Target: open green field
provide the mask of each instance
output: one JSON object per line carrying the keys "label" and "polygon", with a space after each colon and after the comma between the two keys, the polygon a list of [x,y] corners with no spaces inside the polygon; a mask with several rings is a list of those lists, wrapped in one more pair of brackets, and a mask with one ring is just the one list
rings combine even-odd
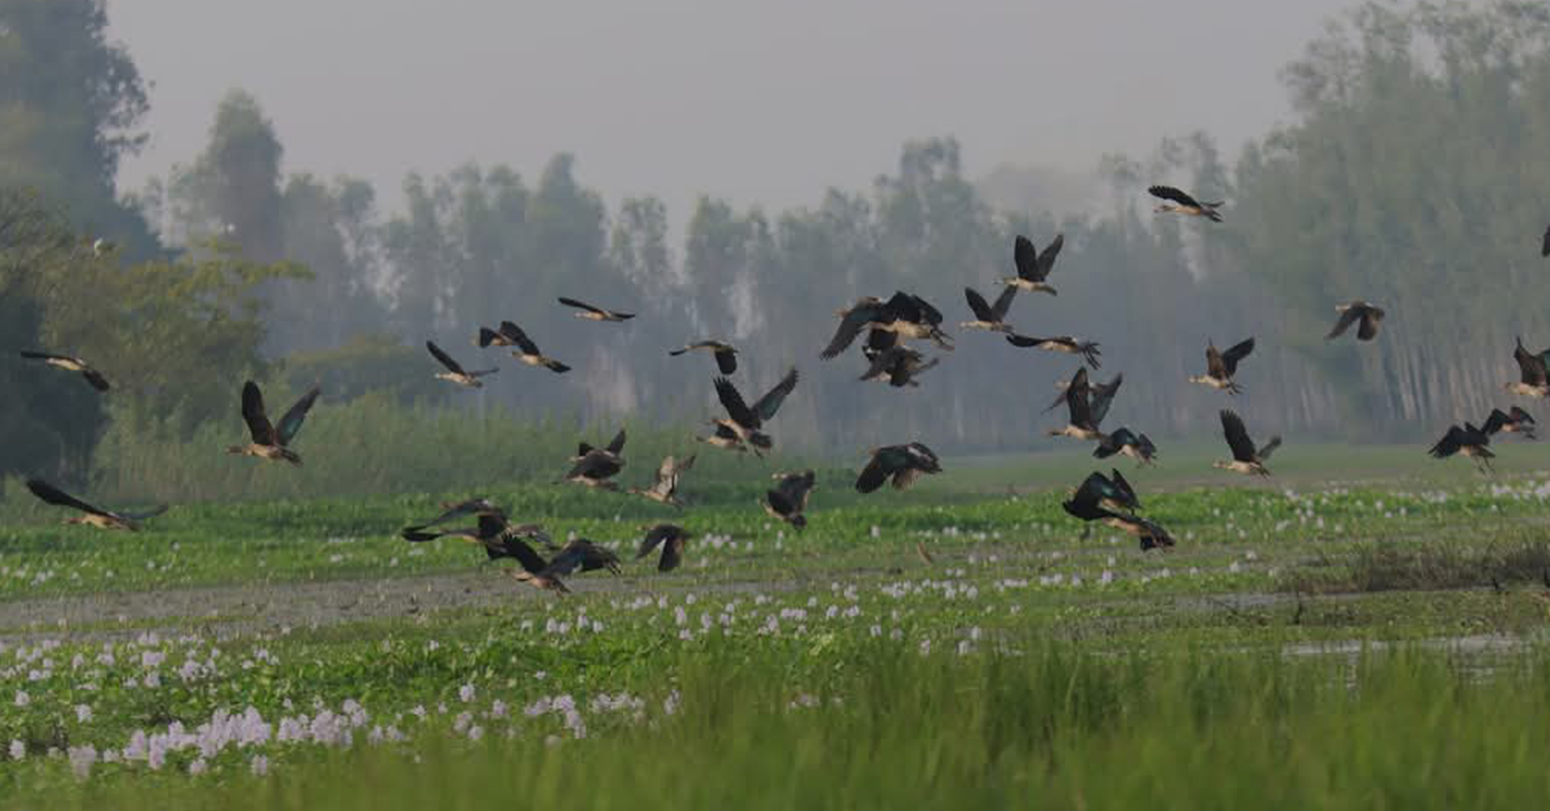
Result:
{"label": "open green field", "polygon": [[680,571],[659,575],[647,560],[628,564],[624,576],[576,576],[564,598],[520,586],[464,543],[406,544],[395,533],[461,493],[334,500],[179,505],[138,534],[109,534],[55,524],[60,516],[8,492],[0,517],[0,796],[8,807],[428,808],[881,807],[1487,807],[1537,803],[1550,785],[1550,636],[1550,455],[1536,443],[1503,443],[1496,475],[1426,459],[1420,449],[1289,445],[1276,459],[1276,478],[1253,483],[1208,467],[1216,447],[1166,446],[1163,466],[1131,473],[1148,515],[1179,539],[1171,551],[1141,553],[1130,538],[1098,527],[1087,538],[1058,502],[1095,465],[1078,453],[946,461],[947,473],[904,493],[854,494],[846,469],[822,472],[804,533],[770,522],[756,506],[757,482],[686,478],[684,513],[625,496],[552,486],[494,486],[483,492],[523,520],[631,550],[643,525],[673,519],[696,533]]}

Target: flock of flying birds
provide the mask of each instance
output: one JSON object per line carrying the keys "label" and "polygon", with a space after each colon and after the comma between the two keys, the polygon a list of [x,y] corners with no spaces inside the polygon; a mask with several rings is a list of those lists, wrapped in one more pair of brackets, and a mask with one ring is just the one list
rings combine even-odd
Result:
{"label": "flock of flying birds", "polygon": [[[1040,252],[1028,238],[1018,235],[1012,252],[1016,275],[999,280],[1002,287],[993,304],[972,287],[964,291],[973,318],[960,328],[1000,333],[1012,346],[1073,355],[1083,363],[1046,412],[1065,404],[1068,424],[1048,434],[1095,442],[1094,457],[1129,456],[1140,466],[1154,463],[1158,449],[1146,435],[1127,426],[1105,433],[1100,427],[1124,379],[1121,374],[1106,383],[1089,381],[1088,368],[1100,368],[1100,344],[1070,336],[1033,337],[1016,332],[1006,319],[1019,292],[1058,294],[1048,280],[1065,242],[1060,234]],[[503,509],[483,498],[445,504],[439,516],[401,531],[403,539],[416,544],[450,537],[481,546],[489,560],[515,559],[514,578],[540,588],[568,593],[562,577],[594,570],[622,571],[614,551],[582,537],[557,546],[538,524],[514,524]],[[839,326],[819,357],[827,361],[842,355],[865,333],[861,351],[867,367],[859,380],[884,382],[898,388],[920,386],[917,378],[940,363],[906,342],[929,342],[945,352],[955,349],[941,311],[919,296],[900,291],[887,300],[869,296],[838,312]],[[775,443],[766,429],[800,379],[794,367],[750,405],[730,377],[737,372],[738,349],[720,340],[701,340],[669,352],[674,357],[697,351],[709,353],[720,372],[712,383],[725,415],[710,421],[710,434],[694,438],[715,448],[762,457]],[[1085,522],[1099,522],[1137,537],[1143,550],[1175,545],[1165,528],[1139,515],[1140,499],[1119,470],[1091,473],[1062,505],[1067,513]],[[241,411],[251,441],[227,448],[227,453],[301,465],[301,457],[290,446],[321,393],[316,387],[301,397],[276,423],[269,420],[260,388],[250,380],[243,385]],[[1451,428],[1428,452],[1437,459],[1460,454],[1490,469],[1490,436],[1502,431],[1533,439],[1534,418],[1519,407],[1493,410],[1480,428],[1468,422]],[[853,486],[861,493],[872,493],[888,482],[903,491],[919,477],[943,471],[937,455],[922,442],[876,448]],[[620,491],[614,479],[625,467],[623,429],[603,448],[581,442],[562,481],[594,489]],[[1214,461],[1213,466],[1247,475],[1270,476],[1266,463],[1281,442],[1279,435],[1258,446],[1235,410],[1222,409],[1219,418],[1232,459]],[[107,511],[89,504],[38,478],[26,484],[40,500],[80,512],[65,522],[132,531],[168,507],[137,513]],[[802,530],[816,475],[810,471],[774,474],[775,484],[760,502],[767,514]],[[517,324],[503,320],[495,330],[481,326],[474,342],[479,348],[510,347],[513,358],[561,375],[572,368],[546,354]],[[1208,340],[1205,373],[1188,379],[1234,396],[1242,391],[1234,376],[1256,345],[1252,336],[1221,351]],[[635,559],[645,558],[660,548],[659,572],[677,568],[691,534],[679,524],[662,523],[646,528]],[[1514,353],[1522,378],[1503,387],[1511,393],[1538,398],[1550,397],[1550,350],[1530,354],[1519,339]],[[662,459],[649,486],[623,491],[682,510],[678,485],[697,457]],[[1358,341],[1373,341],[1386,313],[1363,300],[1337,305],[1338,318],[1326,339],[1338,338],[1355,325]],[[1175,187],[1151,186],[1148,193],[1164,201],[1155,209],[1222,223],[1221,202],[1201,202]],[[469,370],[432,341],[425,347],[444,370],[434,376],[466,388],[479,388],[497,368]],[[108,378],[79,357],[23,350],[20,356],[80,374],[98,392],[110,391]],[[575,309],[575,317],[602,323],[628,321],[636,316],[561,296],[558,303]],[[438,529],[466,515],[476,519],[472,528]],[[1546,230],[1541,255],[1550,256],[1550,229]]]}

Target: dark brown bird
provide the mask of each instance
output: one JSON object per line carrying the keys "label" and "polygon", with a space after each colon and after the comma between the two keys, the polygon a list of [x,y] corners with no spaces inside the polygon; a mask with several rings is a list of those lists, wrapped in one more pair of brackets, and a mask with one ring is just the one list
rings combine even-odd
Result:
{"label": "dark brown bird", "polygon": [[679,356],[691,351],[699,350],[711,352],[720,372],[724,375],[730,375],[736,372],[738,350],[730,344],[714,340],[702,340],[669,352],[669,356]]}
{"label": "dark brown bird", "polygon": [[800,531],[808,524],[804,514],[810,493],[814,487],[815,477],[814,471],[808,470],[798,474],[776,474],[772,477],[778,482],[775,488],[767,490],[764,499],[760,502],[766,513],[772,517],[787,522]]}
{"label": "dark brown bird", "polygon": [[93,388],[100,392],[107,392],[111,387],[107,379],[83,360],[77,357],[65,355],[22,350],[20,356],[27,359],[40,360],[51,366],[73,372],[80,373]]}
{"label": "dark brown bird", "polygon": [[1062,506],[1067,513],[1086,522],[1097,521],[1137,537],[1142,551],[1175,546],[1175,541],[1163,527],[1128,511],[1140,507],[1134,491],[1116,469],[1113,480],[1096,472],[1092,473]]}
{"label": "dark brown bird", "polygon": [[1533,440],[1537,439],[1535,432],[1535,419],[1520,407],[1514,406],[1508,412],[1504,412],[1499,409],[1493,409],[1482,427],[1483,432],[1489,437],[1499,432],[1520,434],[1526,439]]}
{"label": "dark brown bird", "polygon": [[647,557],[656,547],[661,546],[661,552],[657,568],[660,573],[675,570],[681,563],[683,550],[687,541],[692,537],[683,527],[665,523],[656,525],[648,529],[637,554],[637,560]]}
{"label": "dark brown bird", "polygon": [[1100,440],[1093,453],[1094,457],[1101,459],[1107,458],[1117,453],[1122,454],[1135,460],[1139,466],[1152,464],[1157,453],[1155,445],[1145,434],[1137,434],[1127,427],[1121,427]]}
{"label": "dark brown bird", "polygon": [[786,398],[793,390],[799,379],[797,369],[792,367],[784,378],[755,402],[751,408],[746,404],[737,388],[728,378],[718,377],[713,381],[719,399],[729,418],[718,418],[712,422],[733,432],[739,440],[753,447],[756,453],[772,448],[772,439],[760,430],[766,422],[773,418]]}
{"label": "dark brown bird", "polygon": [[1099,429],[1099,421],[1094,418],[1089,400],[1092,390],[1088,383],[1087,370],[1082,367],[1072,379],[1063,395],[1063,399],[1068,409],[1068,422],[1062,429],[1048,431],[1049,436],[1064,436],[1084,440],[1101,440],[1105,437]]}
{"label": "dark brown bird", "polygon": [[873,450],[870,461],[860,474],[854,488],[861,493],[872,493],[891,478],[893,487],[900,490],[907,489],[922,474],[936,474],[942,471],[937,455],[923,443],[913,442],[905,445],[887,446]]}
{"label": "dark brown bird", "polygon": [[92,526],[101,529],[117,529],[131,531],[139,531],[141,521],[163,514],[169,508],[165,504],[148,511],[134,513],[109,511],[94,506],[74,497],[39,479],[28,479],[25,484],[35,496],[48,504],[66,507],[79,511],[84,514],[65,519],[64,523]]}
{"label": "dark brown bird", "polygon": [[1492,470],[1491,460],[1496,455],[1488,448],[1490,436],[1467,421],[1462,428],[1456,425],[1452,426],[1445,435],[1427,451],[1433,458],[1442,459],[1457,454],[1473,459],[1481,470],[1488,472]]}
{"label": "dark brown bird", "polygon": [[[1095,423],[1102,423],[1112,402],[1123,382],[1123,374],[1118,374],[1107,383],[1087,383],[1089,407]],[[1061,392],[1044,411],[1047,413],[1067,403],[1066,393],[1080,376],[1085,384],[1088,377],[1084,369],[1079,369],[1078,375],[1074,375],[1071,381],[1057,382],[1057,389]]]}
{"label": "dark brown bird", "polygon": [[[953,350],[950,338],[941,328],[943,317],[941,312],[921,297],[899,291],[886,303],[874,297],[863,298],[850,308],[840,311],[841,322],[829,344],[820,355],[823,359],[832,359],[849,347],[864,329],[894,333],[897,338],[932,340],[945,350]],[[880,350],[886,346],[873,346]]]}
{"label": "dark brown bird", "polygon": [[1548,226],[1542,238],[1541,257],[1550,257],[1550,226]]}
{"label": "dark brown bird", "polygon": [[511,572],[511,576],[520,581],[541,589],[555,591],[559,593],[570,593],[570,589],[558,578],[569,575],[579,570],[583,572],[605,569],[617,575],[621,571],[618,557],[615,553],[584,538],[578,538],[566,544],[544,565],[535,565],[543,560],[534,553],[535,559],[521,562],[522,568]]}
{"label": "dark brown bird", "polygon": [[1222,410],[1220,416],[1225,438],[1231,450],[1233,459],[1229,461],[1219,460],[1213,461],[1213,467],[1229,470],[1248,475],[1269,476],[1270,472],[1264,463],[1282,442],[1281,436],[1274,436],[1265,446],[1257,448],[1248,434],[1241,418],[1234,411]]}
{"label": "dark brown bird", "polygon": [[546,368],[556,373],[564,373],[570,371],[570,366],[543,355],[536,343],[528,337],[522,329],[511,321],[501,321],[498,332],[481,327],[477,343],[480,347],[497,346],[516,346],[511,355],[526,365]]}
{"label": "dark brown bird", "polygon": [[1205,375],[1190,376],[1189,381],[1206,385],[1218,390],[1225,390],[1234,395],[1241,392],[1242,388],[1232,380],[1239,363],[1251,353],[1255,345],[1255,339],[1251,337],[1231,347],[1224,353],[1218,350],[1209,339],[1206,354],[1208,370]]}
{"label": "dark brown bird", "polygon": [[1218,210],[1224,202],[1203,203],[1198,201],[1190,195],[1174,187],[1162,185],[1153,185],[1148,190],[1150,194],[1168,202],[1158,205],[1155,210],[1159,212],[1169,212],[1192,216],[1204,217],[1214,222],[1222,222],[1222,218]]}
{"label": "dark brown bird", "polygon": [[880,351],[864,347],[864,353],[869,362],[868,370],[858,379],[862,381],[885,381],[895,388],[910,387],[918,387],[919,383],[915,378],[939,364],[940,358],[926,359],[922,353],[909,347],[901,345],[894,345]]}
{"label": "dark brown bird", "polygon": [[1516,345],[1513,356],[1520,369],[1520,381],[1504,384],[1504,389],[1512,393],[1537,398],[1543,398],[1550,395],[1550,374],[1547,374],[1547,359],[1550,359],[1550,349],[1534,354],[1527,352],[1520,337],[1516,339]]}
{"label": "dark brown bird", "polygon": [[468,515],[480,515],[489,514],[505,518],[504,510],[487,499],[482,497],[476,497],[459,502],[443,502],[441,505],[443,512],[431,520],[415,526],[422,529],[439,525],[456,518]]}
{"label": "dark brown bird", "polygon": [[573,462],[579,462],[588,455],[597,452],[603,453],[617,460],[621,459],[622,450],[626,443],[627,439],[626,429],[621,429],[604,448],[600,449],[595,448],[585,441],[579,442],[577,454],[569,460]]}
{"label": "dark brown bird", "polygon": [[252,456],[272,461],[284,460],[295,465],[302,465],[300,456],[288,447],[320,394],[320,389],[315,388],[302,397],[286,412],[277,425],[272,425],[266,415],[262,394],[257,384],[250,380],[245,383],[242,394],[242,415],[250,433],[251,442],[246,445],[231,446],[226,449],[228,454]]}
{"label": "dark brown bird", "polygon": [[466,388],[481,388],[483,384],[478,378],[495,373],[498,369],[467,371],[454,359],[432,341],[426,341],[426,347],[430,353],[447,371],[435,373],[434,377],[452,382]]}
{"label": "dark brown bird", "polygon": [[696,440],[722,449],[742,453],[748,452],[749,448],[732,429],[717,422],[711,436],[707,437],[695,436]]}
{"label": "dark brown bird", "polygon": [[401,538],[412,543],[421,543],[447,538],[462,540],[479,546],[486,552],[488,562],[505,558],[514,559],[524,566],[536,565],[540,570],[546,565],[541,556],[528,545],[525,538],[548,544],[551,538],[537,525],[512,526],[502,514],[488,512],[479,512],[476,527],[438,531],[432,529],[433,524],[407,527],[401,531]]}
{"label": "dark brown bird", "polygon": [[1081,357],[1090,368],[1097,369],[1101,366],[1099,359],[1101,355],[1099,344],[1095,342],[1082,341],[1069,336],[1060,336],[1045,338],[1034,337],[1017,334],[1012,334],[1005,337],[1008,342],[1020,348],[1034,348],[1046,351],[1077,355]]}
{"label": "dark brown bird", "polygon": [[1341,336],[1353,323],[1359,322],[1357,338],[1362,341],[1370,341],[1377,336],[1380,324],[1385,314],[1382,309],[1361,300],[1335,306],[1340,316],[1332,329],[1326,336],[1326,340]]}
{"label": "dark brown bird", "polygon": [[574,299],[561,296],[558,300],[561,304],[579,309],[574,315],[578,318],[602,322],[620,322],[634,318],[636,314],[608,310]]}
{"label": "dark brown bird", "polygon": [[1057,295],[1056,289],[1049,285],[1046,281],[1063,246],[1063,234],[1059,234],[1040,254],[1029,239],[1021,234],[1016,237],[1014,243],[1014,262],[1017,272],[1016,276],[1003,279],[1003,284],[1011,288]]}
{"label": "dark brown bird", "polygon": [[972,288],[965,287],[965,298],[976,320],[963,322],[959,325],[965,329],[981,329],[994,332],[1011,333],[1013,328],[1004,321],[1019,289],[1017,286],[1007,285],[994,304],[989,304],[981,294]]}

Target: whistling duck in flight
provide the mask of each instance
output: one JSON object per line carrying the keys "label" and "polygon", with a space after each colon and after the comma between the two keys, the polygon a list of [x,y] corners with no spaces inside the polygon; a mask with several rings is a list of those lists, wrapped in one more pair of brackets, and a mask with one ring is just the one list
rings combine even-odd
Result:
{"label": "whistling duck in flight", "polygon": [[534,341],[530,339],[522,329],[511,321],[502,321],[497,332],[481,327],[478,342],[482,348],[490,345],[518,347],[512,351],[512,356],[526,365],[546,368],[556,373],[564,373],[570,371],[570,367],[563,363],[543,355]]}
{"label": "whistling duck in flight", "polygon": [[93,526],[102,529],[118,529],[138,532],[142,521],[162,514],[168,510],[167,505],[162,505],[151,510],[135,513],[109,511],[93,506],[62,491],[41,479],[28,479],[25,484],[33,494],[44,502],[77,510],[84,514],[65,519],[64,523]]}
{"label": "whistling duck in flight", "polygon": [[756,452],[772,449],[772,439],[760,430],[767,421],[773,418],[786,398],[794,388],[799,378],[797,369],[792,367],[784,378],[755,402],[751,408],[746,404],[737,388],[728,378],[715,377],[714,384],[719,399],[730,418],[718,418],[712,422],[731,430],[741,441],[753,446]]}
{"label": "whistling duck in flight", "polygon": [[737,433],[730,428],[717,422],[714,431],[710,437],[695,436],[696,440],[722,449],[739,452],[748,452],[748,448],[739,437]]}
{"label": "whistling duck in flight", "polygon": [[1047,338],[1030,337],[1018,334],[1010,334],[1005,337],[1009,343],[1020,348],[1035,348],[1046,351],[1077,355],[1081,357],[1087,365],[1094,369],[1100,368],[1101,364],[1099,360],[1101,353],[1098,343],[1079,340],[1069,336],[1059,336]]}
{"label": "whistling duck in flight", "polygon": [[585,572],[604,568],[616,575],[620,573],[619,559],[615,553],[584,538],[578,538],[567,543],[545,564],[535,551],[530,559],[519,560],[523,567],[511,573],[515,579],[541,589],[565,593],[571,592],[559,578],[563,575],[569,575],[578,570]]}
{"label": "whistling duck in flight", "polygon": [[1340,336],[1354,323],[1360,322],[1357,333],[1357,338],[1362,341],[1371,341],[1378,333],[1379,325],[1385,314],[1384,310],[1361,300],[1338,305],[1334,308],[1340,315],[1332,330],[1326,335],[1326,339],[1333,339]]}
{"label": "whistling duck in flight", "polygon": [[41,360],[50,366],[82,374],[85,380],[95,389],[100,392],[107,392],[110,388],[110,384],[104,376],[81,359],[73,356],[22,350],[20,356],[28,359]]}
{"label": "whistling duck in flight", "polygon": [[1073,378],[1064,393],[1063,397],[1068,409],[1068,423],[1062,429],[1049,431],[1048,436],[1064,436],[1084,440],[1100,440],[1104,437],[1098,427],[1099,423],[1092,415],[1089,400],[1091,389],[1088,384],[1086,368],[1081,368]]}
{"label": "whistling duck in flight", "polygon": [[1520,382],[1504,384],[1504,389],[1512,393],[1538,398],[1550,397],[1550,376],[1547,376],[1547,360],[1550,360],[1550,348],[1538,354],[1530,354],[1525,348],[1520,337],[1517,339],[1513,357],[1520,367]]}
{"label": "whistling duck in flight", "polygon": [[1121,427],[1105,437],[1101,438],[1093,454],[1095,458],[1104,459],[1118,453],[1136,460],[1138,466],[1153,464],[1156,454],[1155,444],[1144,434],[1138,434],[1125,427]]}
{"label": "whistling duck in flight", "polygon": [[679,356],[691,351],[700,350],[711,352],[720,372],[724,375],[730,375],[736,371],[738,350],[730,344],[714,340],[704,340],[689,344],[679,349],[669,351],[670,356]]}
{"label": "whistling duck in flight", "polygon": [[546,564],[522,538],[533,538],[547,542],[550,538],[536,525],[511,526],[503,515],[497,512],[479,512],[477,527],[442,531],[431,531],[432,524],[408,527],[401,531],[401,538],[412,543],[421,543],[446,538],[458,539],[480,546],[486,553],[488,562],[510,557],[523,565],[536,564],[540,570]]}
{"label": "whistling duck in flight", "polygon": [[919,383],[914,378],[938,365],[941,359],[935,358],[927,361],[922,353],[909,347],[901,345],[894,345],[880,351],[864,348],[864,352],[869,362],[868,370],[858,379],[862,381],[887,381],[892,387],[918,387]]}
{"label": "whistling duck in flight", "polygon": [[467,371],[449,355],[433,342],[428,340],[425,345],[430,353],[447,371],[436,373],[435,378],[449,381],[466,388],[482,388],[482,383],[478,378],[495,373],[499,370],[494,368],[485,370]]}
{"label": "whistling duck in flight", "polygon": [[602,322],[620,322],[634,318],[636,314],[608,310],[574,299],[560,296],[559,303],[578,309],[574,316],[578,318]]}
{"label": "whistling duck in flight", "polygon": [[908,489],[921,474],[936,474],[942,472],[938,457],[930,448],[919,442],[912,442],[905,445],[886,446],[873,450],[870,461],[860,474],[855,484],[855,489],[863,494],[873,492],[891,478],[893,487],[900,490]]}
{"label": "whistling duck in flight", "polygon": [[1241,392],[1242,388],[1232,380],[1239,363],[1251,353],[1255,345],[1255,339],[1251,337],[1231,347],[1224,353],[1218,350],[1209,339],[1206,354],[1208,370],[1205,375],[1190,376],[1189,382],[1203,384],[1218,390],[1225,390],[1234,395]]}
{"label": "whistling duck in flight", "polygon": [[277,425],[272,425],[267,417],[261,392],[257,384],[250,380],[245,383],[242,394],[242,416],[249,430],[251,440],[248,444],[228,447],[227,454],[252,456],[272,461],[284,460],[295,465],[302,465],[300,456],[288,447],[320,394],[320,389],[314,388],[301,398],[286,412]]}
{"label": "whistling duck in flight", "polygon": [[1013,328],[1004,322],[1019,287],[1008,285],[997,298],[994,305],[988,304],[985,298],[977,291],[970,287],[965,287],[965,298],[975,317],[974,321],[961,322],[960,327],[966,329],[981,329],[994,332],[1011,333]]}
{"label": "whistling duck in flight", "polygon": [[804,514],[809,496],[814,486],[815,474],[811,469],[798,474],[776,474],[772,477],[778,481],[776,487],[767,491],[761,505],[769,516],[789,523],[799,531],[805,528],[807,522]]}
{"label": "whistling duck in flight", "polygon": [[820,355],[824,359],[831,359],[844,352],[864,328],[893,333],[899,338],[932,340],[945,350],[953,350],[950,338],[940,327],[943,320],[942,313],[921,297],[899,291],[886,303],[874,297],[863,298],[850,308],[840,311],[841,321],[830,343]]}
{"label": "whistling duck in flight", "polygon": [[1501,432],[1522,434],[1525,439],[1533,440],[1537,439],[1535,432],[1536,420],[1522,408],[1513,405],[1509,412],[1504,412],[1499,409],[1493,409],[1482,427],[1483,432],[1489,436]]}
{"label": "whistling duck in flight", "polygon": [[1273,452],[1281,445],[1282,440],[1280,436],[1274,436],[1265,446],[1257,448],[1248,434],[1241,418],[1232,410],[1221,410],[1220,416],[1225,438],[1232,452],[1232,461],[1215,460],[1212,467],[1229,470],[1247,475],[1269,476],[1270,472],[1264,464]]}
{"label": "whistling duck in flight", "polygon": [[658,545],[662,547],[657,568],[659,572],[671,571],[680,565],[684,546],[691,536],[683,527],[664,523],[649,528],[641,542],[636,560],[647,557]]}
{"label": "whistling duck in flight", "polygon": [[1112,480],[1096,472],[1090,474],[1069,500],[1062,503],[1063,509],[1069,514],[1085,522],[1099,521],[1106,525],[1137,537],[1142,551],[1175,546],[1175,541],[1162,526],[1124,510],[1140,507],[1134,491],[1116,469]]}
{"label": "whistling duck in flight", "polygon": [[1462,428],[1456,425],[1450,427],[1445,436],[1432,446],[1427,452],[1436,459],[1443,459],[1456,454],[1460,454],[1473,459],[1481,470],[1488,471],[1492,468],[1490,461],[1495,455],[1488,447],[1490,439],[1486,432],[1466,422]]}
{"label": "whistling duck in flight", "polygon": [[1016,276],[1003,279],[1003,284],[1011,288],[1057,295],[1057,290],[1045,282],[1063,246],[1063,234],[1058,234],[1042,253],[1038,252],[1033,244],[1026,236],[1018,235],[1014,240],[1014,262],[1017,272]]}
{"label": "whistling duck in flight", "polygon": [[1153,185],[1148,190],[1151,195],[1168,202],[1158,205],[1155,210],[1159,212],[1167,212],[1206,218],[1214,222],[1222,222],[1222,218],[1218,210],[1223,204],[1222,202],[1204,203],[1198,201],[1190,195],[1176,188],[1163,185]]}
{"label": "whistling duck in flight", "polygon": [[682,506],[676,497],[680,478],[682,473],[692,468],[696,458],[693,454],[680,462],[673,455],[665,457],[656,471],[652,485],[647,489],[628,488],[629,493],[642,496],[654,501],[677,508]]}

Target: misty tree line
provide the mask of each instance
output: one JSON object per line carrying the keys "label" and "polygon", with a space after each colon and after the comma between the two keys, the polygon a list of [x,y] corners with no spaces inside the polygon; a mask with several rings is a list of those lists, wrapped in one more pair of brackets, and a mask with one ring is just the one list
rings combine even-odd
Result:
{"label": "misty tree line", "polygon": [[[1109,419],[1161,437],[1212,436],[1221,396],[1184,382],[1204,367],[1203,346],[1257,336],[1260,344],[1240,375],[1255,428],[1349,438],[1414,439],[1502,403],[1515,333],[1536,349],[1550,346],[1550,325],[1539,304],[1550,283],[1536,250],[1550,204],[1550,14],[1542,3],[1361,5],[1330,28],[1283,74],[1296,119],[1226,160],[1206,133],[1166,139],[1144,160],[1112,155],[1101,163],[1096,208],[1029,193],[1036,206],[996,207],[968,176],[951,137],[906,143],[896,168],[860,193],[829,189],[816,205],[773,213],[703,197],[689,214],[681,243],[671,239],[666,205],[652,196],[609,203],[583,183],[572,155],[557,155],[532,179],[502,165],[406,177],[402,212],[384,213],[369,182],[283,173],[283,144],[255,98],[236,90],[219,105],[206,149],[139,194],[118,196],[111,185],[119,157],[134,149],[146,96],[127,52],[107,43],[97,0],[0,0],[0,172],[13,218],[38,218],[74,235],[45,252],[8,240],[0,249],[6,345],[40,342],[99,352],[136,370],[112,416],[175,432],[234,415],[236,385],[245,374],[267,375],[295,390],[320,380],[336,403],[367,394],[472,408],[504,403],[526,412],[691,423],[713,414],[712,367],[701,357],[668,358],[667,350],[699,337],[729,338],[741,348],[743,390],[764,388],[794,363],[804,377],[776,426],[783,443],[844,451],[921,437],[948,451],[1033,449],[1061,417],[1040,414],[1075,361],[1016,349],[992,334],[955,332],[958,348],[913,391],[859,383],[860,354],[819,362],[837,310],[861,296],[908,290],[934,301],[953,322],[968,319],[963,286],[990,293],[1011,270],[1012,235],[1025,232],[1041,246],[1063,231],[1067,243],[1052,280],[1060,296],[1020,295],[1010,320],[1027,335],[1073,334],[1103,343],[1103,379],[1122,371],[1127,381]],[[0,407],[0,441],[14,435],[41,454],[50,440],[84,455],[109,415],[66,381]],[[478,326],[513,319],[575,372],[557,377],[469,344]],[[1229,203],[1221,227],[1152,215],[1144,188],[1162,180]],[[1371,346],[1323,342],[1336,302],[1362,297],[1388,308],[1384,335]],[[433,385],[426,337],[476,366],[493,360],[504,368],[479,395]],[[554,302],[563,294],[642,314],[624,326],[581,323]],[[156,347],[136,334],[155,313],[175,315],[185,331]],[[133,360],[129,350],[176,355],[197,386]],[[110,262],[83,255],[76,241],[85,233],[109,233],[122,247]],[[81,307],[82,291],[108,288],[112,279],[124,298]],[[181,295],[157,300],[157,274],[185,279]],[[0,385],[27,372],[0,366]]]}

